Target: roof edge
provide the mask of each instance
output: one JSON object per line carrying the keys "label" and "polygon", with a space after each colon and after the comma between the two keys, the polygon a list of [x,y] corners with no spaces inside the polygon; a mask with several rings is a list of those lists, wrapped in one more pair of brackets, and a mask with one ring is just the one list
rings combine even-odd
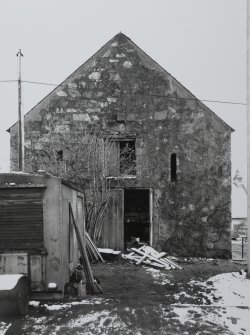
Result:
{"label": "roof edge", "polygon": [[202,109],[208,111],[211,115],[213,117],[216,119],[232,132],[236,131],[222,119],[214,112],[200,100],[188,89],[181,83],[172,75],[156,61],[150,56],[133,41],[123,34],[125,36],[130,40],[132,44],[136,47],[150,59],[162,70],[168,75],[170,76],[180,85],[193,97],[193,99],[197,101]]}
{"label": "roof edge", "polygon": [[[159,69],[160,69],[168,75],[172,77],[177,83],[179,85],[185,89],[188,94],[190,94],[193,99],[197,101],[200,107],[201,108],[205,111],[209,112],[211,116],[221,123],[224,127],[228,129],[231,133],[235,131],[235,130],[222,119],[214,112],[200,100],[188,89],[182,84],[164,68],[150,56],[143,50],[134,42],[127,36],[124,33],[120,32],[114,36],[100,48],[91,56],[74,71],[64,80],[44,97],[31,109],[23,116],[25,117],[35,109],[41,103],[54,92],[62,85],[67,82],[70,78],[72,76],[83,66],[93,58],[113,40],[119,36],[123,36],[127,39],[137,48],[148,58],[154,62]],[[12,128],[19,122],[17,121],[10,127],[6,130],[6,131],[10,133],[11,129]]]}
{"label": "roof edge", "polygon": [[[113,37],[100,48],[91,56],[75,70],[69,75],[57,86],[44,97],[33,107],[23,116],[25,117],[35,109],[41,103],[54,92],[62,85],[72,76],[83,66],[94,57],[104,48],[105,48],[108,43],[109,43],[119,35],[123,35],[124,36],[128,39],[131,40],[126,35],[120,32]],[[10,133],[11,128],[13,128],[18,122],[18,121],[13,124],[13,125],[9,127],[6,131]]]}

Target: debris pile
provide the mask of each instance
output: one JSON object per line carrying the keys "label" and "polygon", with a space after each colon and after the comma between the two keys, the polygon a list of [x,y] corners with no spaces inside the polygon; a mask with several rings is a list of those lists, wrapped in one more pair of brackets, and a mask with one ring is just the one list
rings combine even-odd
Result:
{"label": "debris pile", "polygon": [[138,248],[131,248],[131,252],[128,254],[123,254],[122,257],[127,260],[137,265],[142,264],[140,263],[154,267],[156,267],[169,270],[172,269],[182,269],[179,265],[174,262],[166,257],[166,253],[164,252],[158,252],[150,246],[145,246],[145,245],[141,247],[137,249]]}

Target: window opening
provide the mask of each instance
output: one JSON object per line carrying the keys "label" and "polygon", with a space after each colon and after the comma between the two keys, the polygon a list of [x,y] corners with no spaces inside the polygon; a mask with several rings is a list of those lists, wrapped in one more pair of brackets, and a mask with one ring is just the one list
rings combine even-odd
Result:
{"label": "window opening", "polygon": [[63,161],[63,150],[58,150],[56,154],[56,158],[58,162],[61,161]]}
{"label": "window opening", "polygon": [[219,177],[222,177],[223,173],[223,169],[222,166],[219,166],[218,169],[218,173]]}
{"label": "window opening", "polygon": [[177,180],[177,158],[176,153],[172,153],[171,156],[170,160],[171,162],[171,182],[176,182]]}
{"label": "window opening", "polygon": [[136,175],[136,162],[135,145],[135,141],[121,141],[120,143],[119,141],[120,149],[120,156],[119,154],[120,162],[120,174],[125,175]]}

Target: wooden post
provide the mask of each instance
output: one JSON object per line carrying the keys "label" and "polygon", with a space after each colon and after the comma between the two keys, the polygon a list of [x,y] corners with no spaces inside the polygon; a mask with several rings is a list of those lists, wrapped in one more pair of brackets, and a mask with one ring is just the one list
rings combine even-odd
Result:
{"label": "wooden post", "polygon": [[242,237],[242,260],[244,257],[244,237]]}
{"label": "wooden post", "polygon": [[247,276],[250,280],[250,0],[247,0],[247,192],[247,233],[248,247],[247,256],[248,272]]}
{"label": "wooden post", "polygon": [[23,57],[23,55],[21,51],[21,49],[20,48],[16,56],[18,57],[19,61],[19,67],[18,86],[18,169],[19,171],[23,171],[24,164],[23,153],[23,141],[22,122],[22,115],[21,110],[22,102],[21,79],[21,57]]}

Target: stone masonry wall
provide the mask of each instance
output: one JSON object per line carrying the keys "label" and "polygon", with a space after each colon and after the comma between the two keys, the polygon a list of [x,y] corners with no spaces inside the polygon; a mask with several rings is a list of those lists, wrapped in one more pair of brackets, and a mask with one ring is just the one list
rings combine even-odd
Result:
{"label": "stone masonry wall", "polygon": [[[148,187],[154,189],[153,245],[171,253],[188,256],[227,257],[231,256],[230,233],[231,211],[231,163],[230,143],[231,129],[170,75],[151,59],[128,38],[122,34],[118,34],[29,113],[25,116],[25,140],[26,170],[30,170],[29,149],[35,146],[38,150],[50,140],[50,122],[51,118],[58,132],[70,132],[70,123],[97,123],[101,126],[103,134],[124,138],[136,138],[136,155],[137,175],[135,180],[120,180],[120,187]],[[17,163],[17,124],[11,128],[11,166],[14,171]],[[178,177],[176,182],[170,181],[170,153],[176,153],[178,161]]]}

